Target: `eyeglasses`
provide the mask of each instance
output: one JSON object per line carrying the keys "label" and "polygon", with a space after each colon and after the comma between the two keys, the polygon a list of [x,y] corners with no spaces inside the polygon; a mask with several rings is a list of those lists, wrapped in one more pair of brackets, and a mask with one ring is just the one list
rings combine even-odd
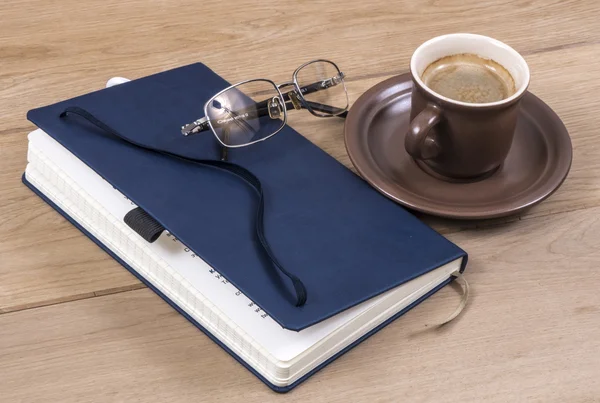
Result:
{"label": "eyeglasses", "polygon": [[[223,148],[224,154],[222,158],[226,159],[226,148],[235,148],[248,146],[267,139],[281,131],[286,123],[288,109],[307,109],[313,116],[321,117],[346,116],[348,108],[348,97],[343,74],[335,63],[320,59],[303,64],[293,73],[292,81],[279,84],[267,79],[257,79],[242,81],[221,91],[208,100],[204,106],[204,117],[185,125],[181,129],[182,134],[186,136],[212,131]],[[287,87],[294,87],[286,92],[281,92]]]}

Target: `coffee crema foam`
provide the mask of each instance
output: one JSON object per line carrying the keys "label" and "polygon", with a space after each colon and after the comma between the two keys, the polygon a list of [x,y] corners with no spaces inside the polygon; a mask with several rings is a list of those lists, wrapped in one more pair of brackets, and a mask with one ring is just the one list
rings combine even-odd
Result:
{"label": "coffee crema foam", "polygon": [[483,58],[474,54],[458,54],[444,57],[432,63],[426,68],[421,77],[424,83],[432,90],[439,94],[451,99],[468,103],[487,103],[500,101],[513,95],[516,91],[514,80],[510,73],[500,64],[492,60]]}

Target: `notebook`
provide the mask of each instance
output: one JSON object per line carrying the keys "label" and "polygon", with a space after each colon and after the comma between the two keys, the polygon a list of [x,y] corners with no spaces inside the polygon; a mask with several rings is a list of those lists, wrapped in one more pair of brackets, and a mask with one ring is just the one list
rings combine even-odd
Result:
{"label": "notebook", "polygon": [[[220,153],[212,135],[186,139],[178,131],[181,124],[198,118],[205,100],[229,84],[202,64],[194,64],[137,80],[31,111],[27,116],[40,128],[29,135],[28,163],[23,181],[94,241],[274,390],[285,392],[452,280],[452,274],[465,268],[467,257],[465,252],[417,220],[413,215],[370,188],[367,184],[290,127],[265,142],[230,152],[231,161],[250,170],[261,180],[265,195],[265,233],[277,258],[306,283],[307,299],[305,306],[294,306],[292,286],[272,268],[262,255],[254,231],[256,193],[242,181],[229,173],[143,150],[107,135],[80,119],[61,119],[59,115],[66,106],[82,107],[136,141],[192,157],[218,159]],[[167,229],[154,243],[147,242],[123,222],[125,214],[139,206]]]}

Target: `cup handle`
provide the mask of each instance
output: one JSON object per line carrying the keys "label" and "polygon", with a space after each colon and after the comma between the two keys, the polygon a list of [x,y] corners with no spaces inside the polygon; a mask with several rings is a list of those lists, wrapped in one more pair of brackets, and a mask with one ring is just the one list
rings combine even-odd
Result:
{"label": "cup handle", "polygon": [[405,137],[405,149],[413,158],[421,160],[431,159],[439,155],[441,151],[440,145],[433,136],[428,136],[431,129],[442,120],[442,112],[440,108],[432,103],[428,103],[426,107],[411,121],[410,125]]}

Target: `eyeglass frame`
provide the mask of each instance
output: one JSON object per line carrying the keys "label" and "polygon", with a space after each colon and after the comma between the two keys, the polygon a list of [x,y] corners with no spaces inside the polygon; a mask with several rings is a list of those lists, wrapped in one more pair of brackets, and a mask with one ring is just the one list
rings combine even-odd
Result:
{"label": "eyeglass frame", "polygon": [[[204,106],[204,117],[181,127],[181,131],[184,136],[187,136],[199,133],[205,130],[210,129],[221,145],[227,148],[239,148],[249,146],[266,140],[272,137],[281,131],[285,126],[287,122],[287,115],[288,107],[283,94],[287,95],[295,110],[299,110],[303,107],[309,111],[312,115],[321,118],[326,118],[339,116],[344,118],[348,111],[349,105],[349,101],[348,94],[344,79],[345,75],[334,62],[324,59],[316,59],[307,62],[298,67],[294,72],[292,76],[292,81],[277,84],[273,81],[269,79],[260,78],[241,81],[230,86],[220,91],[209,99]],[[236,145],[229,145],[224,143],[217,133],[208,114],[208,107],[214,100],[227,91],[244,84],[259,81],[269,82],[277,90],[277,95],[262,102],[267,102],[267,107],[269,115],[273,118],[269,104],[277,97],[282,106],[283,117],[281,127],[271,134],[267,136],[248,143]],[[332,86],[340,84],[343,86],[346,97],[346,106],[342,108],[333,107],[329,105],[319,104],[330,108],[340,109],[340,112],[321,115],[316,113],[311,105],[317,103],[306,100],[302,91],[304,87],[300,87],[298,80],[298,72],[308,65],[319,62],[324,62],[333,65],[337,71],[337,75],[309,85],[310,86],[319,84],[323,87],[314,91],[325,90]],[[280,89],[287,86],[293,86],[294,88],[288,92],[282,93]],[[335,82],[336,78],[340,82]]]}

